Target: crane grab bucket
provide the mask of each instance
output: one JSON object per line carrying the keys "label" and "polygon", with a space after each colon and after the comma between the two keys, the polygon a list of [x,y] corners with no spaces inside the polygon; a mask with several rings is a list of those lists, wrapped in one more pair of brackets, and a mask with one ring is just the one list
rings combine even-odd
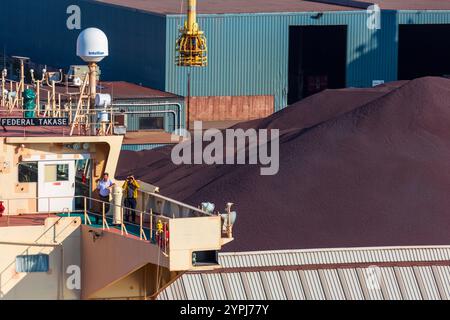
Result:
{"label": "crane grab bucket", "polygon": [[190,67],[190,66],[201,67],[207,66],[207,43],[205,35],[200,29],[196,19],[196,0],[188,0],[187,19],[184,24],[184,27],[180,29],[180,34],[176,44],[176,65]]}

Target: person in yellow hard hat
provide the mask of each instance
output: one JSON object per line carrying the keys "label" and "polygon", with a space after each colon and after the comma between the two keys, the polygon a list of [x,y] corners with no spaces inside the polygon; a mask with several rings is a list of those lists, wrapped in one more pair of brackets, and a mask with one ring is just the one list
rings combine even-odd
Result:
{"label": "person in yellow hard hat", "polygon": [[131,221],[134,222],[136,217],[136,212],[135,210],[137,206],[138,191],[140,187],[134,176],[129,176],[126,180],[122,187],[124,192],[125,198],[125,207],[128,208],[125,212],[125,217],[126,221],[130,222],[130,214],[132,219]]}

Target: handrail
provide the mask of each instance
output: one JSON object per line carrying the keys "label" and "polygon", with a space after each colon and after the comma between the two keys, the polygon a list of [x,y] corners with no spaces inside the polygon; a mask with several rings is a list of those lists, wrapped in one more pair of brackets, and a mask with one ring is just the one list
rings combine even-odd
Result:
{"label": "handrail", "polygon": [[[63,111],[62,109],[61,100],[64,99],[71,100],[71,96],[65,93],[56,92],[51,88],[47,88],[39,84],[38,88],[36,84],[28,84],[9,79],[2,76],[1,81],[1,90],[0,94],[1,98],[1,102],[0,106],[6,109],[10,114],[15,110],[19,110],[20,102],[24,99],[21,95],[21,90],[31,88],[35,88],[37,92],[36,99],[36,106],[35,111],[40,116],[40,102],[47,100],[48,105],[51,109],[50,111],[54,112],[58,111],[59,112]],[[13,92],[17,93],[14,97],[8,95]],[[44,111],[47,112],[48,110]]]}
{"label": "handrail", "polygon": [[[21,83],[18,81],[14,80],[6,78],[4,79],[5,83],[5,89],[9,90],[10,92],[11,86],[7,86],[6,83],[13,84],[17,85],[15,87],[13,86],[12,88],[15,89],[19,89],[18,86]],[[42,85],[42,82],[39,90],[41,91],[50,92],[51,94],[52,90],[51,87],[47,88],[47,87]],[[68,92],[70,93],[62,92],[64,93],[58,92],[57,94],[62,96],[66,96],[69,97],[70,95],[74,95],[79,94],[78,92],[72,93]],[[36,87],[36,85],[34,84],[26,83],[24,84],[25,88]]]}
{"label": "handrail", "polygon": [[[119,224],[122,235],[129,235],[127,226],[139,227],[139,240],[148,241],[160,247],[163,254],[168,256],[169,248],[169,226],[170,220],[183,218],[169,217],[154,213],[152,208],[149,213],[142,210],[132,209],[123,205],[119,205],[94,198],[86,196],[56,196],[54,197],[35,197],[9,198],[1,199],[6,205],[6,211],[7,225],[10,226],[11,210],[11,203],[15,201],[34,200],[47,200],[47,211],[43,212],[29,213],[29,215],[44,214],[56,214],[67,213],[69,217],[73,213],[79,213],[84,214],[84,224],[89,225],[93,224],[89,216],[101,218],[102,222],[101,226],[102,230],[110,230],[110,225],[107,218],[106,205],[121,211]],[[58,199],[83,199],[83,209],[78,210],[66,208],[62,210],[51,211],[51,201]],[[155,193],[147,193],[150,195],[162,199],[166,201],[170,201],[194,211],[199,212],[206,216],[207,214],[201,210]],[[127,210],[130,214],[135,212],[139,219],[138,223],[125,222],[123,213]],[[101,204],[101,213],[97,213],[92,211],[88,204],[89,201]],[[150,240],[147,236],[145,230],[149,230]],[[148,217],[148,221],[145,221],[145,217]]]}
{"label": "handrail", "polygon": [[[86,196],[55,196],[51,197],[34,197],[12,198],[4,198],[0,199],[8,204],[8,201],[14,201],[33,200],[37,200],[48,199],[46,200],[55,199],[79,199],[79,198],[97,202],[111,205],[112,206],[117,206],[117,205],[94,198]],[[168,220],[172,219],[176,219],[176,218],[164,216],[162,215],[146,212],[147,211],[134,210],[130,208],[126,208],[125,206],[119,206],[136,212],[138,213],[142,213],[156,217]],[[61,213],[59,209],[58,211],[52,211],[44,212],[44,214],[51,213],[49,214],[56,213]],[[79,212],[82,210],[71,210],[71,212]]]}
{"label": "handrail", "polygon": [[[81,87],[81,91],[74,95],[56,92],[53,82],[50,89],[41,86],[39,81],[33,84],[26,84],[8,79],[2,74],[1,81],[1,90],[0,95],[1,99],[0,108],[8,113],[32,111],[23,109],[23,100],[22,93],[24,89],[33,88],[37,91],[35,99],[36,105],[33,110],[36,117],[61,117],[65,116],[69,118],[69,122],[70,128],[69,135],[72,136],[76,127],[79,135],[112,135],[114,131],[113,114],[111,108],[107,110],[111,115],[111,120],[107,122],[99,121],[93,124],[90,109],[90,99],[87,100],[87,109],[84,108],[84,102],[86,97],[85,90],[87,88],[88,76],[86,76]],[[41,110],[41,101],[44,101],[45,108]],[[72,96],[78,96],[74,100]]]}
{"label": "handrail", "polygon": [[[100,203],[109,204],[116,206],[118,206],[95,198],[84,196],[55,196],[53,197],[34,197],[12,198],[8,198],[0,199],[8,204],[8,201],[38,200],[47,199],[47,200],[54,199],[78,199],[80,198]],[[200,209],[173,199],[154,192],[150,192],[141,190],[140,192],[156,198],[162,200],[167,201],[174,204],[179,206],[201,214],[203,216],[213,216],[213,214],[204,211]],[[142,213],[146,215],[152,215],[161,219],[171,220],[172,219],[186,219],[181,217],[170,216],[166,216],[162,213],[163,214],[157,214],[148,212],[144,210],[138,210],[129,208],[123,205],[119,206],[128,210],[133,211],[137,213]],[[61,213],[58,211],[49,211],[48,213]],[[70,212],[76,212],[81,210],[73,210]],[[8,208],[9,211],[9,205]],[[47,207],[50,208],[50,206]]]}
{"label": "handrail", "polygon": [[181,202],[168,197],[163,196],[163,195],[152,192],[143,192],[145,193],[156,198],[166,201],[168,201],[175,204],[183,207],[196,212],[200,213],[205,216],[212,216],[212,214],[204,211],[200,209],[195,207]]}

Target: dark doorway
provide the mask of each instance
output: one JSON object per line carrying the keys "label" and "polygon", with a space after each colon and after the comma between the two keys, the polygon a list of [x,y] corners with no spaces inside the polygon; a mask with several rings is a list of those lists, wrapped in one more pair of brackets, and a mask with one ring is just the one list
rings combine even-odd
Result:
{"label": "dark doorway", "polygon": [[289,81],[288,104],[291,104],[304,98],[328,88],[344,88],[346,84],[346,65],[347,43],[347,26],[291,26],[289,29]]}
{"label": "dark doorway", "polygon": [[399,25],[398,80],[409,80],[425,76],[450,76],[450,43],[447,38],[450,34],[450,24],[438,24],[434,25]]}

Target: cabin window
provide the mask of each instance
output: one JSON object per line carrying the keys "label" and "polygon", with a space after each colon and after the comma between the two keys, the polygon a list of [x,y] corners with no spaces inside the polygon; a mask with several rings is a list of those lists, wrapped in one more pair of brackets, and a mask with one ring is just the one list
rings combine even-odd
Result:
{"label": "cabin window", "polygon": [[193,252],[192,257],[192,264],[194,267],[197,266],[218,265],[219,264],[218,259],[218,251],[200,251],[196,252]]}
{"label": "cabin window", "polygon": [[47,182],[52,182],[69,181],[69,165],[67,164],[48,164],[50,165],[45,165],[45,168],[44,173],[45,177],[44,181]]}
{"label": "cabin window", "polygon": [[19,175],[18,178],[19,183],[34,183],[38,182],[38,163],[36,162],[21,162],[23,163],[19,163],[18,170]]}
{"label": "cabin window", "polygon": [[142,130],[164,130],[164,117],[143,117],[139,118],[139,129]]}
{"label": "cabin window", "polygon": [[21,255],[16,257],[16,272],[21,273],[44,272],[49,272],[49,255],[45,254],[38,254],[36,255]]}

